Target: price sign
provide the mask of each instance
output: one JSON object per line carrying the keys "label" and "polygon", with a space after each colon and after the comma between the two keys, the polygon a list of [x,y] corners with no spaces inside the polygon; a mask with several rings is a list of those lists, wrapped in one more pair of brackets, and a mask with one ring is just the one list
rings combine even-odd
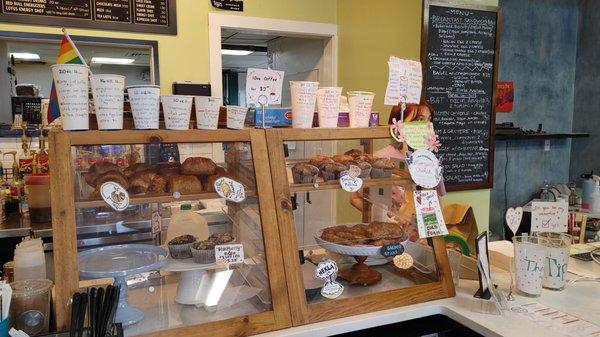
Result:
{"label": "price sign", "polygon": [[404,252],[404,248],[402,244],[400,243],[395,243],[389,245],[383,246],[381,247],[380,252],[384,257],[391,257],[395,256]]}
{"label": "price sign", "polygon": [[273,70],[249,68],[247,72],[246,85],[246,100],[248,105],[253,103],[256,107],[261,104],[281,104],[281,100],[282,86],[285,72]]}
{"label": "price sign", "polygon": [[228,200],[238,203],[242,202],[246,199],[245,190],[244,186],[240,183],[236,181],[229,178],[224,177],[218,179],[214,182],[214,186],[215,190],[219,196]]}
{"label": "price sign", "polygon": [[339,283],[335,281],[338,270],[336,262],[332,260],[325,260],[319,263],[315,271],[315,277],[325,280],[325,283],[321,290],[321,295],[326,298],[332,299],[336,298],[342,294],[344,287]]}
{"label": "price sign", "polygon": [[104,201],[112,208],[117,211],[122,211],[126,209],[129,205],[130,199],[127,191],[124,187],[119,184],[115,182],[110,181],[102,184],[100,188],[100,193]]}
{"label": "price sign", "polygon": [[244,252],[242,244],[229,244],[225,245],[215,245],[215,259],[218,264],[225,264],[244,263]]}

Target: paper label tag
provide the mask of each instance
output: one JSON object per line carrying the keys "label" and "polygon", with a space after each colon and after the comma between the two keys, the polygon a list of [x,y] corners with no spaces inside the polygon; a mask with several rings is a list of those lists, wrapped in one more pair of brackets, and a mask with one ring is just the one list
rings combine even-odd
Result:
{"label": "paper label tag", "polygon": [[417,150],[421,149],[423,150],[438,151],[440,146],[439,141],[434,129],[433,123],[426,121],[415,121],[411,122],[403,123],[403,134],[409,146]]}
{"label": "paper label tag", "polygon": [[404,246],[400,243],[395,243],[389,245],[383,246],[381,247],[380,252],[384,257],[392,257],[396,255],[402,254],[404,251]]}
{"label": "paper label tag", "polygon": [[320,262],[315,270],[315,277],[321,279],[325,280],[325,283],[321,290],[321,295],[326,298],[332,299],[336,298],[342,294],[344,287],[339,283],[335,281],[337,275],[338,269],[336,262],[332,260],[325,260]]}
{"label": "paper label tag", "polygon": [[441,169],[437,157],[431,152],[427,150],[417,150],[407,158],[409,173],[416,184],[428,189],[435,188],[439,183],[441,179]]}
{"label": "paper label tag", "polygon": [[253,104],[257,106],[261,104],[271,105],[272,104],[281,104],[282,88],[284,75],[284,71],[280,71],[264,69],[249,68],[247,71],[246,84],[246,96],[247,104]]}
{"label": "paper label tag", "polygon": [[362,171],[359,166],[353,165],[349,165],[348,173],[351,177],[355,178],[359,177]]}
{"label": "paper label tag", "polygon": [[115,210],[117,211],[121,211],[125,210],[129,206],[130,200],[127,190],[122,186],[115,182],[110,181],[102,184],[100,188],[100,194],[105,202]]}
{"label": "paper label tag", "polygon": [[567,232],[568,220],[568,203],[565,201],[560,201],[556,202],[532,202],[532,215],[531,232],[560,232],[564,233]]}
{"label": "paper label tag", "polygon": [[414,260],[412,256],[405,252],[403,254],[397,255],[393,258],[393,264],[397,267],[401,269],[408,269],[412,267],[414,263]]}
{"label": "paper label tag", "polygon": [[508,208],[507,213],[506,211],[505,217],[507,225],[513,234],[514,236],[517,232],[520,226],[523,214],[523,210],[520,206],[515,208]]}
{"label": "paper label tag", "polygon": [[364,181],[360,178],[354,178],[349,174],[345,174],[347,175],[341,175],[339,180],[341,186],[344,191],[351,192],[355,192],[359,190],[362,186]]}
{"label": "paper label tag", "polygon": [[334,299],[338,297],[343,293],[344,287],[339,283],[335,281],[331,281],[333,282],[326,282],[322,288],[321,291],[321,295],[326,298],[330,299]]}
{"label": "paper label tag", "polygon": [[223,177],[218,179],[214,182],[214,186],[215,190],[219,196],[228,200],[238,203],[242,202],[246,199],[245,190],[244,186],[240,183],[227,177]]}
{"label": "paper label tag", "polygon": [[215,259],[218,264],[225,264],[244,263],[244,252],[242,244],[228,244],[224,245],[215,245]]}
{"label": "paper label tag", "polygon": [[156,235],[161,232],[162,228],[162,216],[160,212],[160,210],[154,210],[152,211],[151,224],[151,231],[152,235]]}
{"label": "paper label tag", "polygon": [[320,262],[315,270],[315,277],[319,278],[320,279],[328,279],[338,273],[338,268],[336,262],[332,260],[325,260],[321,262]]}
{"label": "paper label tag", "polygon": [[437,236],[447,235],[448,231],[442,214],[441,208],[436,190],[424,190],[422,191],[414,191],[413,193],[415,205],[418,229],[420,238],[425,238]]}
{"label": "paper label tag", "polygon": [[420,62],[416,61],[401,59],[391,55],[388,62],[389,72],[388,83],[384,99],[384,104],[389,105],[396,105],[402,101],[409,103],[419,103],[422,89],[422,67]]}

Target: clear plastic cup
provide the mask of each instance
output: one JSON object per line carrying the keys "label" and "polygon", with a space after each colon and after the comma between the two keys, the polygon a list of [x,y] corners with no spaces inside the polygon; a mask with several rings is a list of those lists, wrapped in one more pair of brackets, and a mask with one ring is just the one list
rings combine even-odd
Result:
{"label": "clear plastic cup", "polygon": [[349,127],[353,128],[362,127],[368,127],[373,103],[375,94],[371,92],[359,91],[348,91],[349,111]]}
{"label": "clear plastic cup", "polygon": [[312,128],[313,122],[319,82],[301,81],[290,81],[292,115],[292,128]]}
{"label": "clear plastic cup", "polygon": [[161,98],[162,103],[166,129],[173,130],[188,130],[190,121],[193,100],[193,96],[177,95],[163,95]]}
{"label": "clear plastic cup", "polygon": [[322,87],[317,90],[317,106],[319,123],[319,127],[330,128],[337,128],[340,109],[340,99],[343,88],[341,87]]}
{"label": "clear plastic cup", "polygon": [[123,129],[123,106],[124,98],[125,76],[120,75],[102,74],[97,75],[92,75],[90,78],[95,111],[99,130],[119,130]]}
{"label": "clear plastic cup", "polygon": [[512,239],[514,246],[514,259],[515,269],[516,289],[525,296],[532,297],[538,297],[541,295],[542,283],[544,276],[544,268],[546,260],[548,239],[536,236],[514,236]]}
{"label": "clear plastic cup", "polygon": [[553,290],[563,290],[566,286],[566,281],[565,277],[567,272],[570,250],[573,237],[571,235],[564,233],[541,232],[536,235],[548,240],[546,245],[547,249],[547,253],[544,270],[544,276],[542,286],[545,288]]}
{"label": "clear plastic cup", "polygon": [[137,85],[127,87],[128,94],[134,121],[134,125],[135,129],[159,129],[160,99],[160,87],[153,85]]}
{"label": "clear plastic cup", "polygon": [[78,64],[57,64],[51,66],[62,122],[63,130],[89,130],[89,103],[88,92],[89,82],[88,84],[89,67]]}

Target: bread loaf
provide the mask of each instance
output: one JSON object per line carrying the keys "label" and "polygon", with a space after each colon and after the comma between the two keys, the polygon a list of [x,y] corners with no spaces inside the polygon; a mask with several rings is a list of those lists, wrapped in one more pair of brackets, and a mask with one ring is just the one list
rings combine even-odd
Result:
{"label": "bread loaf", "polygon": [[203,157],[190,157],[183,162],[181,166],[181,175],[211,175],[215,174],[217,166],[211,159]]}
{"label": "bread loaf", "polygon": [[178,192],[183,195],[184,194],[196,194],[202,192],[202,185],[200,181],[196,176],[192,175],[180,175],[176,176],[169,176],[169,192],[172,193]]}

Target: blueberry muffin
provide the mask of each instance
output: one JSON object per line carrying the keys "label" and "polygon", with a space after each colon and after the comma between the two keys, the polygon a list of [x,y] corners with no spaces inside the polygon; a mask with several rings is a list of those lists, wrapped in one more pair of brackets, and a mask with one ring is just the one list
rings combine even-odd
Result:
{"label": "blueberry muffin", "polygon": [[215,243],[210,240],[201,241],[194,243],[191,247],[191,253],[193,257],[193,261],[200,264],[208,264],[215,263]]}
{"label": "blueberry muffin", "polygon": [[313,183],[317,179],[319,172],[319,168],[313,165],[305,163],[298,163],[293,166],[292,169],[293,180],[295,184],[308,183]]}
{"label": "blueberry muffin", "polygon": [[190,248],[197,240],[194,236],[188,234],[186,235],[179,236],[175,238],[168,242],[168,246],[170,254],[173,259],[180,259],[191,258],[192,254]]}

